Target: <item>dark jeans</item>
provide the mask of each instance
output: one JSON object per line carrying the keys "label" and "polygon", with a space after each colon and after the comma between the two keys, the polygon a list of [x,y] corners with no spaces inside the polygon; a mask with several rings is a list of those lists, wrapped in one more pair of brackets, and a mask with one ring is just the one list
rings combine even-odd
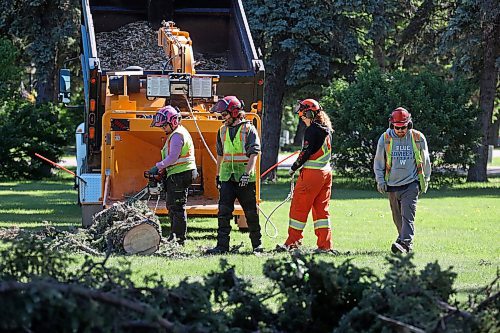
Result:
{"label": "dark jeans", "polygon": [[255,248],[261,245],[261,228],[259,222],[259,217],[257,209],[256,196],[256,187],[254,182],[249,183],[246,187],[240,187],[238,182],[234,181],[226,181],[221,184],[218,208],[218,225],[217,246],[229,250],[231,223],[233,217],[234,203],[237,198],[244,211],[248,226],[251,243],[253,248]]}
{"label": "dark jeans", "polygon": [[169,216],[171,221],[171,238],[175,233],[175,237],[178,239],[179,243],[183,243],[186,237],[187,225],[187,219],[186,206],[189,187],[192,183],[194,175],[194,170],[190,170],[169,176],[164,181],[164,186],[166,190],[166,206],[169,212]]}

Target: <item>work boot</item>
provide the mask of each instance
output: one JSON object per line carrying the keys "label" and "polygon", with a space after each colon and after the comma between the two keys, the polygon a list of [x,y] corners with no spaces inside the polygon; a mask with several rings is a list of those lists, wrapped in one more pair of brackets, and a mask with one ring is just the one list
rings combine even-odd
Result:
{"label": "work boot", "polygon": [[264,252],[264,247],[263,249],[262,245],[260,245],[254,248],[253,249],[253,254],[260,254]]}
{"label": "work boot", "polygon": [[299,248],[295,246],[288,246],[284,244],[283,245],[277,244],[274,250],[274,251],[278,253],[287,252],[294,250]]}
{"label": "work boot", "polygon": [[166,240],[166,243],[169,244],[173,244],[181,246],[184,246],[185,242],[185,238],[178,238],[175,233],[171,233]]}
{"label": "work boot", "polygon": [[228,253],[228,248],[227,248],[217,245],[217,246],[211,249],[206,250],[205,253],[207,255],[218,255]]}
{"label": "work boot", "polygon": [[403,253],[404,254],[409,252],[409,248],[406,245],[399,241],[395,241],[391,246],[391,251],[395,254],[399,253]]}

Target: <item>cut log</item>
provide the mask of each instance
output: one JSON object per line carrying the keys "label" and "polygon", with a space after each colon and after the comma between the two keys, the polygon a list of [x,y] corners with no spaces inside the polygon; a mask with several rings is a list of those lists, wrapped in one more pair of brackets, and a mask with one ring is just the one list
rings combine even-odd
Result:
{"label": "cut log", "polygon": [[142,223],[131,228],[125,235],[123,241],[123,248],[127,254],[133,254],[145,254],[143,255],[151,254],[157,251],[160,243],[160,236],[158,232],[157,228],[148,223]]}
{"label": "cut log", "polygon": [[102,251],[106,252],[110,250],[116,253],[139,254],[151,254],[157,251],[159,247],[161,239],[161,227],[158,217],[151,213],[145,202],[137,202],[131,203],[116,203],[111,207],[95,215],[93,224],[89,231],[94,235],[94,244],[98,246]]}

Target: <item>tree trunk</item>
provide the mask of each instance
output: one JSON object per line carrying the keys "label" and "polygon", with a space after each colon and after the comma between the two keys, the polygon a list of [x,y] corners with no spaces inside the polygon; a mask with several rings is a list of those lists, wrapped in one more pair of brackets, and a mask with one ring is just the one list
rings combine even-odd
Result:
{"label": "tree trunk", "polygon": [[[285,89],[286,62],[282,62],[272,71],[266,71],[265,102],[265,111],[263,116],[261,172],[265,171],[276,163],[278,158],[280,138],[281,128],[281,122],[283,111],[282,105]],[[276,180],[276,168],[265,176],[265,179]],[[282,55],[276,55],[277,58]]]}
{"label": "tree trunk", "polygon": [[490,0],[484,2],[481,12],[481,16],[487,18],[482,22],[483,58],[483,65],[480,77],[480,107],[482,111],[479,119],[482,136],[480,145],[477,149],[477,157],[474,164],[470,168],[468,172],[467,181],[487,182],[487,164],[489,135],[492,119],[498,72],[495,61],[500,54],[499,30],[495,28],[499,23],[499,15],[493,18],[487,19],[494,11],[496,1]]}
{"label": "tree trunk", "polygon": [[[383,70],[385,69],[385,60],[386,56],[385,49],[385,41],[387,32],[385,24],[381,24],[382,28],[378,33],[373,39],[373,55],[376,62],[379,68]],[[374,16],[373,20],[378,22],[382,21],[386,14],[385,11],[385,5],[384,1],[379,1],[375,8],[373,16]]]}
{"label": "tree trunk", "polygon": [[36,93],[37,91],[36,103],[39,105],[48,102],[57,102],[57,95],[55,87],[57,82],[57,72],[55,68],[55,64],[50,63],[50,68],[48,64],[44,64],[45,67],[43,68],[37,66],[37,76]]}

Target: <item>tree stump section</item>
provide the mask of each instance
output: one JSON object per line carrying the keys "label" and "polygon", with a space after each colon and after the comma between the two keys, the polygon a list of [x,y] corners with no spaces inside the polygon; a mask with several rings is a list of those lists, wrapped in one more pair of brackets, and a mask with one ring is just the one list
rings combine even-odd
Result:
{"label": "tree stump section", "polygon": [[138,201],[133,203],[114,203],[113,206],[100,212],[94,216],[94,222],[89,231],[93,236],[94,241],[102,251],[111,251],[116,253],[137,254],[145,255],[155,253],[159,248],[161,237],[161,229],[159,219],[150,211],[145,202]]}
{"label": "tree stump section", "polygon": [[158,250],[160,242],[160,236],[158,232],[157,228],[148,223],[143,223],[132,227],[125,235],[123,239],[123,248],[126,253],[131,254],[143,254],[145,255],[154,253]]}

